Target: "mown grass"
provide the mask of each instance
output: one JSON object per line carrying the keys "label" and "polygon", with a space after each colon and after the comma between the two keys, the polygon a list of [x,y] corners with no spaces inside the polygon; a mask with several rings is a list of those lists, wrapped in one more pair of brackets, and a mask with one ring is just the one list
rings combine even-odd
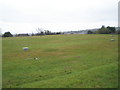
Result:
{"label": "mown grass", "polygon": [[[110,37],[110,35],[99,35],[95,34],[97,35],[57,35],[43,36],[23,37],[19,37],[3,38],[3,88],[10,88],[8,87],[15,88],[117,88],[118,86],[118,36],[116,35],[113,37]],[[29,46],[30,50],[25,52],[21,48],[25,46]],[[35,57],[39,57],[39,60],[30,59],[30,60],[27,58],[33,58]],[[110,41],[111,38],[115,38],[115,41]]]}

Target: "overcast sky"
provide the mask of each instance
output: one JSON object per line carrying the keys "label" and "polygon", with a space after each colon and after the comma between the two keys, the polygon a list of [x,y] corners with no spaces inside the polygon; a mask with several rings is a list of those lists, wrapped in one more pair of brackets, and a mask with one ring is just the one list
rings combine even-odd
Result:
{"label": "overcast sky", "polygon": [[3,33],[7,31],[9,31],[12,33],[35,33],[37,28],[43,28],[44,30],[57,31],[67,31],[82,30],[94,28],[99,28],[103,25],[108,26],[117,26],[118,24],[118,1],[120,0],[0,0],[0,27]]}

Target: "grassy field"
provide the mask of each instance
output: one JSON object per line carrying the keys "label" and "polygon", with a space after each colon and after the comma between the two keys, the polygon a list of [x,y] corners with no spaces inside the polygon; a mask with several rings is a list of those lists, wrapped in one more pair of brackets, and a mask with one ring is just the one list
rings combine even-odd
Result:
{"label": "grassy field", "polygon": [[[117,88],[118,86],[118,36],[114,34],[114,38],[109,35],[101,35],[93,34],[95,35],[90,34],[92,35],[54,35],[26,37],[17,37],[3,38],[3,88],[10,88],[8,87],[15,88]],[[24,51],[23,52],[22,47],[27,46],[30,48],[29,51]],[[115,41],[110,41],[111,37],[115,39]],[[37,60],[33,59],[37,56]]]}

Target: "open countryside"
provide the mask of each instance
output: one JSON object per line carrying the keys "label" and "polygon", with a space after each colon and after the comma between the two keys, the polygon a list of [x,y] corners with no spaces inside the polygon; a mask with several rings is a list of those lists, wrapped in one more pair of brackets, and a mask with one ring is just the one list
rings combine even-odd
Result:
{"label": "open countryside", "polygon": [[[115,34],[111,36],[110,34],[71,34],[67,35],[48,35],[40,36],[18,37],[11,37],[3,38],[3,48],[2,46],[3,52],[3,88],[117,88],[118,86],[118,35]],[[24,52],[23,47],[27,47],[30,49]],[[112,38],[113,40],[110,39]]]}

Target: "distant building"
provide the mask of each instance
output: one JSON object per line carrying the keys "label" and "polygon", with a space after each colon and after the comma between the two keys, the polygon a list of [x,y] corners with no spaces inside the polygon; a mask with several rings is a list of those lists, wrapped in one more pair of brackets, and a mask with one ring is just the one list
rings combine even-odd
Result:
{"label": "distant building", "polygon": [[29,36],[29,34],[17,34],[14,36],[18,37]]}

